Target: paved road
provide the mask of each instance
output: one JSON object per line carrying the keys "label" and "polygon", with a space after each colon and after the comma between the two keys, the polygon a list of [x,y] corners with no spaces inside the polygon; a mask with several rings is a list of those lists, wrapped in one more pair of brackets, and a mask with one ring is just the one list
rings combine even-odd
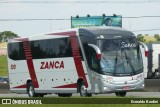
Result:
{"label": "paved road", "polygon": [[[129,97],[134,97],[138,98],[142,97],[149,98],[160,98],[160,92],[128,92],[126,96]],[[22,94],[10,93],[6,93],[2,94],[1,92],[0,97],[28,97],[28,95],[26,94]],[[111,94],[103,94],[93,95],[93,97],[100,96],[106,97],[104,96],[108,97],[115,96],[115,94],[113,93]],[[50,94],[52,95],[47,95],[44,97],[59,97],[55,94]],[[79,94],[73,94],[73,96],[79,96]]]}
{"label": "paved road", "polygon": [[[160,88],[158,87],[152,87],[147,84],[145,84],[149,86],[149,88],[145,88],[146,91],[150,91],[148,92],[128,92],[126,96],[129,97],[139,97],[137,98],[142,97],[147,97],[145,98],[153,97],[160,98],[160,92],[157,91],[160,91]],[[10,93],[9,88],[9,84],[0,84],[0,97],[28,97],[28,95],[26,94],[22,94]],[[103,94],[93,95],[93,97],[100,96],[106,97],[115,96],[115,94],[113,93],[111,94]],[[49,95],[44,96],[46,97],[57,97],[57,95],[53,94]],[[81,96],[78,94],[73,94],[73,96]],[[153,83],[152,84],[153,86]]]}

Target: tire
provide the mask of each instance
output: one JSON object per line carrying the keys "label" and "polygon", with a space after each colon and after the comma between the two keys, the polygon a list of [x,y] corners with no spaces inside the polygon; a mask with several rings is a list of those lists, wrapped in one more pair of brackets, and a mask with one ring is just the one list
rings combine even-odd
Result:
{"label": "tire", "polygon": [[58,94],[59,97],[71,97],[73,95],[70,93],[66,93],[68,94]]}
{"label": "tire", "polygon": [[121,97],[125,97],[127,93],[128,92],[115,92],[116,96]]}
{"label": "tire", "polygon": [[66,94],[66,97],[71,97],[73,95],[71,94]]}
{"label": "tire", "polygon": [[150,79],[151,79],[155,76],[154,75],[152,72],[148,72],[147,74],[147,78]]}
{"label": "tire", "polygon": [[80,92],[80,96],[83,97],[91,97],[93,95],[89,93],[87,93],[86,84],[85,86],[84,82],[81,82],[79,86],[81,86],[79,88]]}
{"label": "tire", "polygon": [[37,94],[38,97],[44,97],[44,94]]}
{"label": "tire", "polygon": [[157,71],[154,72],[154,77],[155,79],[159,79],[160,77],[160,73]]}
{"label": "tire", "polygon": [[64,97],[63,94],[58,94],[59,97]]}
{"label": "tire", "polygon": [[34,87],[32,82],[31,82],[27,84],[27,93],[29,97],[37,97],[37,95],[36,95]]}
{"label": "tire", "polygon": [[92,94],[88,93],[87,92],[87,97],[92,97]]}

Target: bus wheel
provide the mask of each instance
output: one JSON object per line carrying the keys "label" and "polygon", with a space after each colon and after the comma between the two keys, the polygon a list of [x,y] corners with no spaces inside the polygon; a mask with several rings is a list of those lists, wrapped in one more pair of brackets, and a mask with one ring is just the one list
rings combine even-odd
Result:
{"label": "bus wheel", "polygon": [[116,96],[121,97],[125,97],[127,92],[115,92]]}
{"label": "bus wheel", "polygon": [[58,94],[59,97],[71,97],[73,95],[70,93],[66,93],[68,94]]}
{"label": "bus wheel", "polygon": [[80,86],[79,90],[80,88],[80,96],[83,97],[91,97],[93,95],[88,93],[87,94],[87,89],[85,84],[83,83],[85,82],[81,82]]}
{"label": "bus wheel", "polygon": [[156,71],[154,73],[154,78],[156,79],[160,78],[160,72]]}
{"label": "bus wheel", "polygon": [[37,96],[35,92],[34,87],[32,82],[31,82],[27,84],[27,92],[29,96],[30,97],[36,97]]}
{"label": "bus wheel", "polygon": [[87,92],[87,97],[92,97],[92,94],[88,93]]}
{"label": "bus wheel", "polygon": [[71,94],[66,94],[66,97],[71,97],[73,95]]}
{"label": "bus wheel", "polygon": [[44,94],[39,94],[36,96],[43,97],[44,97]]}

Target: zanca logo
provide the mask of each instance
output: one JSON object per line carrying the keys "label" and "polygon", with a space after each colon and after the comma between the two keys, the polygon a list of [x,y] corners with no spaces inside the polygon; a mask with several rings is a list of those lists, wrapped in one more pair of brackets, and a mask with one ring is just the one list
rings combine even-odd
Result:
{"label": "zanca logo", "polygon": [[131,43],[121,42],[121,48],[131,48],[136,47],[136,43]]}

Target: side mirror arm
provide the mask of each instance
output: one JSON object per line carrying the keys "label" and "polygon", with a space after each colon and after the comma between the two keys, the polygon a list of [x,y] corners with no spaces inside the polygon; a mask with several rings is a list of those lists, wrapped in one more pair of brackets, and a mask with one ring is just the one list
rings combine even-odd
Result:
{"label": "side mirror arm", "polygon": [[97,46],[93,44],[88,44],[88,46],[92,47],[96,52],[97,56],[97,60],[98,58],[100,60],[102,56],[101,53],[101,52],[98,46]]}

